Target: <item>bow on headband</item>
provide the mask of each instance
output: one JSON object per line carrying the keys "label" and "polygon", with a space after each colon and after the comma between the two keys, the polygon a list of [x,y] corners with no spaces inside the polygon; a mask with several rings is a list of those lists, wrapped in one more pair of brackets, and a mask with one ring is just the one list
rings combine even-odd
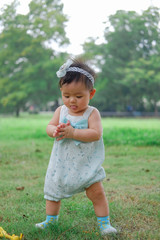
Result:
{"label": "bow on headband", "polygon": [[68,59],[66,63],[65,63],[60,67],[59,71],[56,72],[58,78],[64,77],[65,76],[67,71],[73,62],[72,60]]}
{"label": "bow on headband", "polygon": [[94,79],[92,75],[90,73],[83,69],[78,67],[70,67],[73,62],[73,61],[69,59],[70,60],[66,60],[68,61],[60,67],[59,71],[56,72],[58,78],[64,77],[68,71],[74,72],[78,72],[86,76],[92,83],[93,86],[94,84]]}

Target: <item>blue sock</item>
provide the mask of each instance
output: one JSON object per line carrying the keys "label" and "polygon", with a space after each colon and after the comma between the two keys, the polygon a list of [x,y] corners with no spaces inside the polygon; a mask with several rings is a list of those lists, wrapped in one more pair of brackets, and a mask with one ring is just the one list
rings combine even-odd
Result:
{"label": "blue sock", "polygon": [[109,216],[105,216],[107,217],[97,217],[97,220],[100,230],[103,230],[109,227],[110,227],[110,221]]}
{"label": "blue sock", "polygon": [[39,228],[43,229],[47,228],[50,224],[52,224],[56,221],[58,221],[58,215],[53,216],[51,215],[47,215],[46,218],[47,219],[43,222],[36,224],[36,227]]}

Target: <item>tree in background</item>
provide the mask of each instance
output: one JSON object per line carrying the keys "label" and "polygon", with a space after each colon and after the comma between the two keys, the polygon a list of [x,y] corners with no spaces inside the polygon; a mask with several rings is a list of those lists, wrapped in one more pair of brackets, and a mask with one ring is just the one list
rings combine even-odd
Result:
{"label": "tree in background", "polygon": [[100,45],[96,45],[93,38],[90,42],[85,43],[84,48],[85,52],[89,52],[87,56],[94,59],[100,71],[97,83],[97,98],[95,98],[95,104],[103,111],[125,111],[127,106],[130,105],[136,110],[141,111],[145,110],[144,99],[152,105],[156,105],[156,103],[160,98],[158,92],[155,93],[156,89],[160,89],[160,80],[157,65],[159,59],[160,49],[160,30],[159,26],[160,18],[159,9],[151,6],[148,10],[144,11],[141,15],[133,11],[126,12],[121,10],[117,11],[115,15],[111,15],[104,32],[104,37],[106,42]]}
{"label": "tree in background", "polygon": [[26,15],[17,14],[16,9],[19,1],[15,1],[4,8],[0,17],[0,24],[1,28],[0,39],[0,47],[1,51],[0,60],[0,106],[11,111],[16,111],[17,117],[19,114],[20,108],[24,107],[27,101],[38,104],[46,103],[49,100],[55,100],[58,98],[57,85],[57,79],[55,72],[64,60],[65,54],[59,53],[51,47],[55,42],[59,47],[69,43],[69,41],[66,37],[65,32],[65,22],[67,21],[67,17],[63,13],[63,6],[59,0],[32,0],[29,6],[29,13]]}
{"label": "tree in background", "polygon": [[[19,2],[15,0],[11,5],[5,7],[0,15],[0,65],[1,69],[0,74],[0,111],[16,111],[18,116],[19,110],[25,106],[27,102],[41,106],[49,101],[57,100],[59,96],[58,86],[58,80],[56,76],[56,72],[59,67],[67,57],[67,54],[56,51],[57,47],[53,48],[55,44],[59,47],[69,43],[65,33],[65,25],[67,18],[63,13],[63,6],[59,0],[32,0],[29,6],[29,13],[26,15],[17,14],[16,9]],[[140,14],[133,11],[126,12],[121,10],[109,17],[104,33],[105,43],[98,45],[95,43],[95,39],[90,39],[90,41],[84,44],[85,55],[87,59],[93,59],[91,63],[98,67],[99,71],[98,77],[96,82],[97,98],[93,98],[93,103],[102,111],[125,111],[127,106],[132,106],[133,109],[139,111],[158,111],[158,107],[160,84],[159,70],[160,38],[160,29],[159,25],[160,19],[159,8],[152,7]]]}
{"label": "tree in background", "polygon": [[122,84],[126,86],[128,89],[130,102],[132,98],[132,103],[134,104],[135,108],[142,108],[139,110],[144,110],[149,111],[153,111],[154,109],[155,115],[158,111],[158,104],[160,100],[160,72],[159,70],[160,56],[156,55],[152,55],[147,59],[141,58],[137,61],[133,61],[129,63],[127,67],[124,70],[125,77],[122,81]]}

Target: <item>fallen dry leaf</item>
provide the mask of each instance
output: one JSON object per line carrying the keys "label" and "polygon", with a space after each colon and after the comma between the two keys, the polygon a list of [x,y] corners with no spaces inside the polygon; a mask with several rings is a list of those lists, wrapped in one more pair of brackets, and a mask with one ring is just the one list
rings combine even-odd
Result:
{"label": "fallen dry leaf", "polygon": [[16,187],[16,190],[21,191],[23,191],[24,190],[24,186],[20,187]]}

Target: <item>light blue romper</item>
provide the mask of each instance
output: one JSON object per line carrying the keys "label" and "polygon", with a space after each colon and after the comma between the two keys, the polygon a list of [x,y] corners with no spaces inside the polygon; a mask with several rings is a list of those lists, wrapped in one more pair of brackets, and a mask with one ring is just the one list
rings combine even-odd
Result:
{"label": "light blue romper", "polygon": [[[104,146],[102,136],[100,140],[92,142],[82,142],[71,139],[64,139],[60,141],[54,141],[54,143],[49,163],[45,179],[44,192],[44,198],[48,200],[54,201],[58,201],[64,198],[70,197],[75,194],[83,191],[94,183],[101,181],[106,177],[105,172],[102,166],[101,166],[104,160]],[[91,113],[94,109],[94,107],[89,106],[82,116],[71,116],[68,112],[68,108],[64,105],[62,105],[60,113],[60,122],[66,123],[69,120],[71,124],[74,128],[83,129],[88,128],[88,119]]]}

